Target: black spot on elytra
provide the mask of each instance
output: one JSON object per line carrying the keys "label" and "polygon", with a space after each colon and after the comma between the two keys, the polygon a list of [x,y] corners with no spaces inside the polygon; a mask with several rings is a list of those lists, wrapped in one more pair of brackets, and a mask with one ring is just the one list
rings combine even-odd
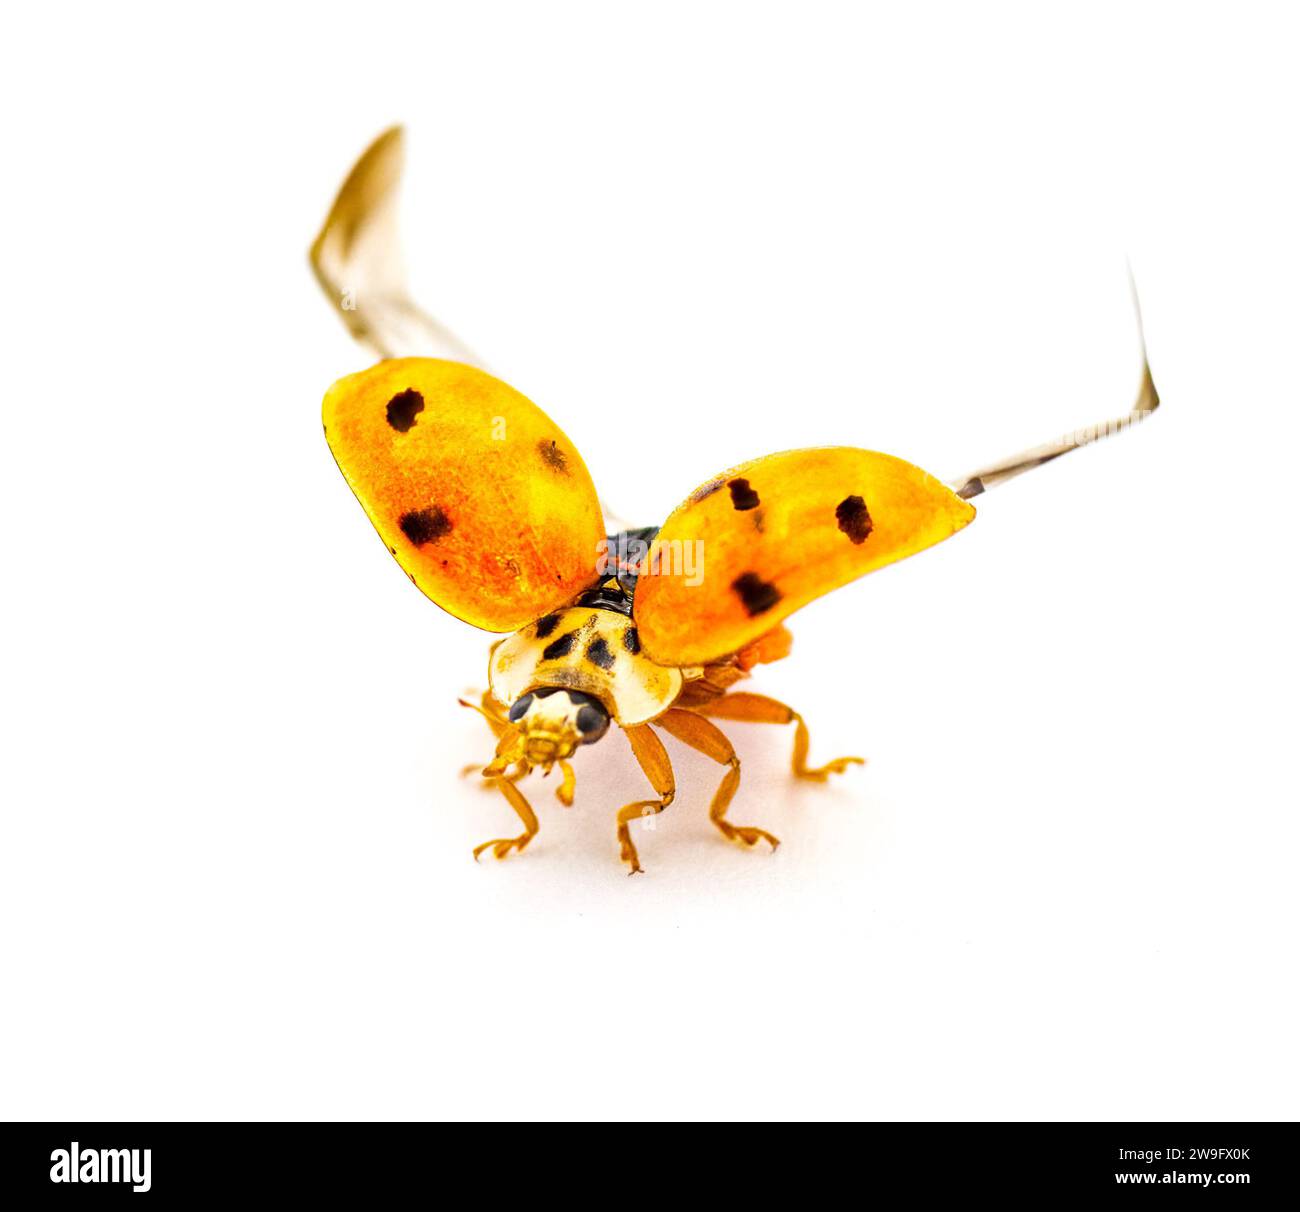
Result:
{"label": "black spot on elytra", "polygon": [[553,660],[569,655],[574,645],[577,632],[570,632],[554,641],[543,650],[542,656],[544,660]]}
{"label": "black spot on elytra", "polygon": [[780,591],[772,584],[763,580],[757,573],[751,571],[742,574],[732,582],[731,588],[740,598],[748,614],[752,617],[766,612],[774,607],[781,599]]}
{"label": "black spot on elytra", "polygon": [[607,670],[613,667],[616,658],[603,637],[598,637],[589,643],[585,653],[587,660],[600,668]]}
{"label": "black spot on elytra", "polygon": [[745,478],[738,478],[728,482],[734,510],[745,511],[755,509],[760,503],[760,498]]}
{"label": "black spot on elytra", "polygon": [[539,444],[538,449],[544,462],[556,472],[568,474],[567,459],[555,440],[543,439]]}
{"label": "black spot on elytra", "polygon": [[869,535],[874,527],[864,500],[861,496],[853,495],[844,499],[837,507],[835,513],[839,529],[855,544],[861,544]]}
{"label": "black spot on elytra", "polygon": [[415,425],[417,415],[425,409],[424,400],[421,394],[413,389],[408,389],[390,398],[386,412],[388,424],[397,431],[406,433]]}
{"label": "black spot on elytra", "polygon": [[624,646],[628,652],[634,655],[638,654],[641,648],[638,631],[635,627],[628,627],[623,634],[623,642]]}
{"label": "black spot on elytra", "polygon": [[718,478],[700,487],[691,495],[690,500],[693,504],[704,500],[718,491],[723,487],[724,481],[722,478]]}
{"label": "black spot on elytra", "polygon": [[399,520],[399,526],[408,539],[417,546],[438,541],[453,529],[452,523],[443,510],[436,506],[403,514]]}
{"label": "black spot on elytra", "polygon": [[536,625],[536,636],[539,638],[546,638],[553,632],[559,621],[560,616],[557,614],[549,614],[538,621]]}

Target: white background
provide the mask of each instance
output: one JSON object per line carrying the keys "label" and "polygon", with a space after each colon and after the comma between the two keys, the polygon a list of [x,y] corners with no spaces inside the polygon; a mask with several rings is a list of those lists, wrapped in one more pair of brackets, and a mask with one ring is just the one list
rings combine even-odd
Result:
{"label": "white background", "polygon": [[[0,867],[3,1050],[0,1113],[17,1118],[436,1117],[1295,1118],[1297,1106],[1295,493],[1300,302],[1297,33],[1287,9],[1255,6],[420,5],[25,10],[9,17],[0,82],[5,117],[3,803]],[[772,449],[845,442],[901,454],[943,477],[1128,408],[1139,366],[1123,258],[1133,261],[1163,408],[1148,424],[981,498],[977,523],[951,542],[822,600],[794,619],[795,657],[753,683],[807,713],[816,760],[862,751],[871,761],[828,788],[791,786],[785,730],[734,725],[746,775],[732,814],[784,837],[776,856],[728,848],[705,819],[718,768],[682,755],[677,803],[638,839],[647,874],[630,880],[616,857],[612,815],[645,786],[618,735],[580,756],[578,805],[567,814],[535,783],[543,832],[523,857],[473,864],[471,846],[514,826],[506,805],[456,776],[490,751],[487,733],[455,696],[482,681],[488,640],[430,606],[386,555],[321,441],[318,401],[332,380],[367,363],[315,291],[304,253],[346,169],[372,136],[397,119],[410,129],[405,229],[417,296],[568,429],[618,512],[651,524],[712,472]]]}

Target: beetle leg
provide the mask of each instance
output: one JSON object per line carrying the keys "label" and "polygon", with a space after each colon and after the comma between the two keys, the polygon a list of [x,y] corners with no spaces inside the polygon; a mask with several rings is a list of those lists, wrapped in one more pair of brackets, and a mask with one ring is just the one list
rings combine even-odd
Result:
{"label": "beetle leg", "polygon": [[791,766],[795,777],[825,782],[831,774],[843,773],[850,764],[865,765],[865,759],[854,756],[837,758],[820,767],[808,768],[809,733],[802,716],[787,705],[766,696],[747,692],[736,692],[692,708],[697,714],[738,721],[783,724],[795,721],[796,727]]}
{"label": "beetle leg", "polygon": [[539,826],[536,816],[528,802],[520,791],[507,779],[498,777],[492,780],[493,785],[500,789],[517,813],[524,825],[524,833],[514,838],[493,839],[478,846],[473,851],[475,861],[484,850],[492,848],[495,857],[500,860],[505,858],[512,848],[521,852],[538,832]]}
{"label": "beetle leg", "polygon": [[752,847],[761,839],[767,841],[774,851],[780,843],[778,838],[760,827],[736,825],[725,819],[725,814],[740,782],[740,762],[730,741],[715,725],[701,715],[685,710],[671,709],[655,720],[658,725],[682,742],[715,761],[730,766],[713,798],[710,809],[710,818],[726,838]]}
{"label": "beetle leg", "polygon": [[462,706],[477,712],[483,717],[495,737],[499,738],[509,725],[508,716],[488,691],[484,691],[478,704],[474,703],[463,698],[458,699],[458,703]]}
{"label": "beetle leg", "polygon": [[556,796],[566,808],[573,806],[576,781],[576,776],[572,766],[568,761],[560,760],[558,764],[562,773],[562,783],[556,790]]}
{"label": "beetle leg", "polygon": [[[477,712],[482,716],[495,737],[499,740],[509,727],[510,723],[504,711],[488,691],[483,691],[479,705],[463,698],[457,700],[460,705]],[[461,768],[460,774],[462,778],[482,771],[482,763],[473,763]],[[525,764],[521,764],[512,774],[502,776],[514,782],[530,772]],[[485,789],[490,789],[491,783],[484,783]]]}
{"label": "beetle leg", "polygon": [[[498,776],[511,783],[516,783],[531,772],[531,768],[527,764],[520,762],[512,772]],[[476,774],[482,774],[483,766],[481,762],[464,765],[459,772],[461,778],[466,778]],[[489,779],[480,784],[481,788],[488,791],[493,789],[493,780]]]}
{"label": "beetle leg", "polygon": [[[462,698],[458,700],[459,705],[478,712],[484,719],[496,739],[500,742],[505,734],[514,730],[506,711],[495,699],[489,691],[483,691],[480,705]],[[521,762],[518,769],[512,774],[506,776],[512,783],[530,772],[526,763]],[[479,762],[462,767],[461,777],[467,776],[473,772],[481,772],[482,766]]]}
{"label": "beetle leg", "polygon": [[635,757],[660,799],[633,802],[620,809],[617,815],[617,835],[620,845],[620,857],[630,865],[629,875],[641,872],[638,853],[630,835],[629,823],[638,818],[656,815],[672,803],[675,793],[675,782],[670,761],[661,741],[648,725],[635,725],[624,729]]}
{"label": "beetle leg", "polygon": [[500,738],[508,725],[508,721],[492,713],[476,704],[463,699],[458,699],[459,705],[478,712],[483,718],[495,737]]}

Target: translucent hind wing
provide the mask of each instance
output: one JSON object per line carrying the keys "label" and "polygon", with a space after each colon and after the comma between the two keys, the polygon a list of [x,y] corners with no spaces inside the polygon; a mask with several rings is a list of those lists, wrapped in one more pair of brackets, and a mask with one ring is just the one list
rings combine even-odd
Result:
{"label": "translucent hind wing", "polygon": [[416,355],[443,357],[478,366],[480,361],[466,345],[413,301],[406,285],[398,228],[399,189],[404,163],[404,131],[395,126],[380,134],[360,157],[345,180],[310,251],[310,261],[319,285],[355,339],[383,358]]}

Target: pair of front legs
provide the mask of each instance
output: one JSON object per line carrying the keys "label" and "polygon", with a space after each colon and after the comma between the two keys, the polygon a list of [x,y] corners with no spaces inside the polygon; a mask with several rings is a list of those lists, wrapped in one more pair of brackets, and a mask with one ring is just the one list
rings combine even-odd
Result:
{"label": "pair of front legs", "polygon": [[[821,782],[864,760],[858,757],[839,758],[817,768],[808,768],[809,733],[803,718],[790,707],[766,696],[739,691],[691,708],[672,708],[655,720],[654,725],[728,769],[712,799],[709,817],[726,838],[751,847],[762,839],[775,848],[780,842],[771,833],[757,827],[737,825],[725,818],[740,781],[740,762],[730,741],[709,718],[779,724],[796,723],[791,767],[795,777]],[[642,870],[629,827],[634,820],[662,812],[674,799],[676,787],[670,760],[660,738],[648,724],[624,729],[635,755],[658,798],[627,803],[617,814],[617,834],[622,858],[633,874]],[[523,822],[525,832],[516,838],[495,839],[475,848],[475,857],[490,847],[497,858],[504,858],[512,848],[522,850],[538,831],[537,817],[514,783],[517,774],[493,779]],[[564,781],[556,794],[567,806],[573,802],[573,771],[564,763]],[[482,712],[498,737],[505,726],[499,711],[493,711],[485,694]]]}

